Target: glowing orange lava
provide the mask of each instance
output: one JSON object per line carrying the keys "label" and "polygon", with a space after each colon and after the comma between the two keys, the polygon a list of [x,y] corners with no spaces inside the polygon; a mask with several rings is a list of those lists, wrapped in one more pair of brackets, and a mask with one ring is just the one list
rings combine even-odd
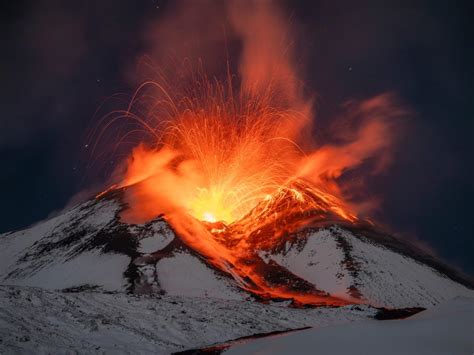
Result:
{"label": "glowing orange lava", "polygon": [[[158,126],[147,125],[146,129],[153,138],[152,143],[147,146],[140,144],[134,149],[128,160],[123,180],[116,187],[134,186],[127,195],[130,208],[123,217],[134,222],[147,221],[158,215],[178,211],[189,214],[200,220],[211,222],[222,221],[229,224],[242,218],[261,202],[270,201],[282,191],[288,192],[308,210],[315,201],[306,198],[308,194],[315,195],[325,204],[325,208],[347,221],[357,221],[354,207],[344,201],[337,180],[344,170],[352,168],[385,148],[390,143],[389,126],[378,117],[368,116],[363,126],[354,131],[350,140],[346,144],[338,146],[324,146],[312,151],[304,152],[297,142],[299,136],[294,127],[305,127],[300,123],[306,121],[305,112],[271,106],[273,91],[268,88],[269,97],[255,96],[249,94],[233,96],[232,91],[226,91],[226,85],[201,81],[195,84],[201,91],[193,90],[194,96],[173,96],[155,83],[146,84],[159,87],[161,93],[168,100],[159,99],[160,104],[172,109]],[[365,104],[377,112],[386,105],[387,97],[379,97]],[[292,183],[299,180],[307,181],[303,190]]]}
{"label": "glowing orange lava", "polygon": [[258,248],[268,248],[284,234],[295,230],[312,220],[337,220],[351,223],[357,221],[357,205],[348,203],[344,197],[345,186],[341,186],[338,179],[346,171],[377,157],[377,169],[386,163],[393,137],[391,119],[399,113],[388,95],[381,95],[353,107],[349,115],[350,124],[338,131],[338,144],[326,145],[311,139],[314,126],[313,100],[305,95],[286,42],[282,40],[290,33],[281,13],[269,1],[255,1],[241,8],[238,2],[231,2],[229,13],[234,34],[243,42],[237,79],[228,72],[224,80],[210,79],[199,69],[182,76],[168,77],[157,70],[157,79],[144,82],[137,90],[128,108],[107,121],[99,135],[121,119],[131,120],[136,126],[121,136],[120,143],[138,132],[141,138],[129,156],[114,188],[125,188],[125,197],[128,207],[121,216],[126,222],[141,223],[163,214],[185,244],[205,257],[209,263],[234,277],[244,289],[261,296],[291,298],[302,303],[343,305],[345,301],[319,293],[309,287],[306,292],[297,292],[282,283],[273,283],[263,276],[262,269],[269,268],[257,256]]}
{"label": "glowing orange lava", "polygon": [[[135,148],[128,162],[125,177],[119,187],[134,185],[138,183],[130,200],[131,208],[127,215],[135,220],[146,220],[159,214],[169,212],[169,208],[190,214],[200,220],[211,222],[222,221],[228,224],[240,219],[259,203],[268,199],[283,187],[298,178],[306,178],[302,172],[307,164],[307,156],[288,133],[288,128],[299,122],[302,113],[269,106],[269,98],[248,96],[235,98],[225,92],[222,85],[202,82],[198,85],[206,87],[206,96],[184,97],[179,101],[184,102],[181,107],[170,101],[176,116],[168,121],[166,127],[160,127],[160,137],[156,144],[157,148],[147,148],[142,145]],[[343,202],[326,191],[319,189],[317,193],[326,201],[331,201],[333,211],[344,218],[355,219]],[[291,192],[298,201],[305,201],[305,192],[291,187]]]}

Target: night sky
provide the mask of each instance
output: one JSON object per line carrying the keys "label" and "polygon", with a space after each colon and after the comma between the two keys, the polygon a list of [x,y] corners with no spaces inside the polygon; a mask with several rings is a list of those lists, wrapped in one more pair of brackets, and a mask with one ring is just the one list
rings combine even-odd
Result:
{"label": "night sky", "polygon": [[[283,1],[281,2],[290,21],[297,25],[304,45],[305,83],[318,97],[318,120],[323,123],[331,118],[344,103],[352,99],[364,99],[385,92],[393,92],[411,112],[405,123],[392,166],[372,184],[370,192],[384,199],[375,217],[394,232],[429,247],[442,259],[472,275],[474,271],[474,220],[472,216],[474,132],[473,85],[472,14],[471,2],[415,1]],[[150,25],[161,20],[170,6],[169,2],[152,0],[38,1],[3,1],[0,9],[1,23],[1,94],[0,143],[1,175],[0,232],[23,228],[60,211],[76,196],[103,183],[98,172],[85,171],[89,155],[85,137],[94,121],[94,112],[106,98],[117,92],[131,93],[136,85],[129,77],[139,58],[149,50],[149,39],[145,34]]]}

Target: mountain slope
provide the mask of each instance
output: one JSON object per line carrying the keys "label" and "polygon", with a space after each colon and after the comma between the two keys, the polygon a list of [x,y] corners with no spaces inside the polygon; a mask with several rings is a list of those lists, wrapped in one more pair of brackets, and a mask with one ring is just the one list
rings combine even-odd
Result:
{"label": "mountain slope", "polygon": [[266,260],[272,260],[284,266],[294,273],[317,285],[324,290],[332,294],[361,301],[375,306],[399,308],[408,307],[429,307],[457,296],[472,294],[472,290],[429,266],[407,256],[396,252],[364,236],[358,236],[351,231],[338,226],[319,229],[307,229],[300,233],[293,242],[288,241],[283,248],[267,251],[262,254]]}
{"label": "mountain slope", "polygon": [[[218,269],[177,235],[164,218],[159,217],[145,224],[127,224],[120,221],[120,214],[125,207],[121,190],[115,190],[99,198],[88,201],[56,217],[25,230],[0,235],[0,280],[1,284],[42,287],[49,289],[89,289],[140,294],[158,293],[178,296],[209,297],[232,300],[261,299],[261,295],[256,295],[243,287],[242,280],[236,279],[234,274]],[[396,308],[403,307],[429,307],[452,297],[472,294],[472,284],[434,260],[390,237],[379,234],[372,230],[344,223],[326,214],[322,222],[319,213],[311,212],[290,217],[291,221],[276,219],[269,225],[253,223],[254,229],[245,230],[245,224],[229,226],[227,231],[214,234],[217,242],[231,249],[239,243],[246,243],[252,247],[244,262],[253,264],[269,287],[284,285],[294,293],[313,293],[337,297],[349,303],[365,303],[380,307]],[[246,240],[229,237],[231,229],[239,228],[249,236]],[[276,227],[284,231],[276,238],[274,231]]]}

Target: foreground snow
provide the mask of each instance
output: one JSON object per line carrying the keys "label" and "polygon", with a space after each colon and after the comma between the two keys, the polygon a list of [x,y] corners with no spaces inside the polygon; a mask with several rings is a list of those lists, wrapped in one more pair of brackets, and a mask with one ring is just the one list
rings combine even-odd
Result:
{"label": "foreground snow", "polygon": [[286,355],[296,354],[349,354],[353,355],[388,354],[420,355],[449,354],[472,354],[474,350],[474,298],[457,298],[403,320],[381,321],[370,320],[361,322],[310,329],[252,341],[232,347],[224,354],[257,354],[261,355],[272,354]]}
{"label": "foreground snow", "polygon": [[165,354],[186,349],[203,347],[229,340],[260,333],[265,333],[312,326],[325,326],[364,320],[374,316],[376,310],[367,306],[350,306],[339,308],[297,309],[274,305],[265,305],[253,302],[203,298],[164,296],[136,296],[119,293],[77,292],[61,292],[28,287],[8,286],[0,286],[0,353],[68,353],[75,352],[86,353],[97,352],[116,353]]}

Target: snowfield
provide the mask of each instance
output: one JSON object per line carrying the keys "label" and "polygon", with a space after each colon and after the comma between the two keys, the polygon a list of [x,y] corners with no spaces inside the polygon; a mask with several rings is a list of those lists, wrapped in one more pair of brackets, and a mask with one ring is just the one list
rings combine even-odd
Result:
{"label": "snowfield", "polygon": [[171,257],[161,259],[156,265],[156,271],[158,280],[161,287],[165,290],[167,295],[175,295],[177,296],[184,295],[192,297],[210,297],[223,299],[242,300],[249,298],[247,294],[233,284],[231,279],[218,274],[208,267],[205,263],[194,256],[184,252],[177,252]]}
{"label": "snowfield", "polygon": [[433,355],[462,354],[471,355],[474,351],[474,298],[457,298],[403,320],[396,320],[378,321],[372,320],[314,328],[271,337],[254,340],[235,345],[223,352],[227,355],[248,355],[252,354],[271,355],[316,354],[314,353],[341,355],[349,354],[354,355],[382,354],[389,355]]}
{"label": "snowfield", "polygon": [[135,296],[118,293],[86,292],[61,292],[35,288],[11,286],[0,286],[0,354],[62,353],[93,353],[97,352],[135,354],[166,354],[187,349],[203,347],[249,335],[313,326],[324,326],[364,320],[374,316],[376,310],[368,306],[348,306],[340,308],[298,309],[245,301],[235,301],[210,298],[159,296]]}

